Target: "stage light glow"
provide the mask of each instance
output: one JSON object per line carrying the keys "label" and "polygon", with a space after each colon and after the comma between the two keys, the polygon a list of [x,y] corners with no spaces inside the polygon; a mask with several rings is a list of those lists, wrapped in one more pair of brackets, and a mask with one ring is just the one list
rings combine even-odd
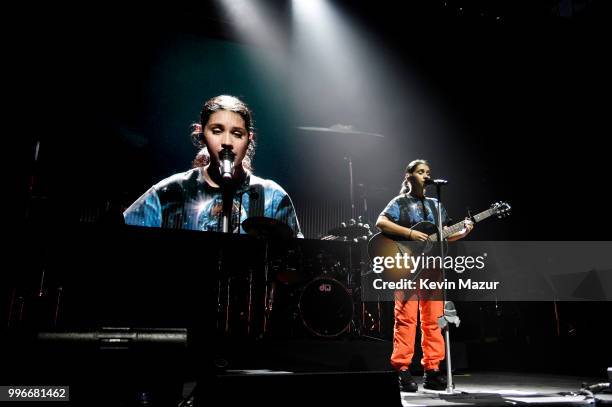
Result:
{"label": "stage light glow", "polygon": [[[319,135],[317,141],[329,154],[331,159],[318,177],[328,179],[327,172],[331,166],[336,174],[347,174],[345,157],[353,157],[354,177],[360,182],[371,176],[366,182],[372,185],[381,185],[397,178],[408,160],[418,156],[435,156],[437,160],[446,161],[446,152],[452,141],[447,123],[441,112],[439,103],[422,73],[418,73],[418,65],[410,66],[406,57],[398,55],[395,44],[389,42],[370,27],[365,26],[341,5],[326,0],[292,0],[292,14],[291,71],[295,110],[302,126],[331,127],[335,124],[351,125],[353,129],[363,132],[383,134],[385,138],[373,138],[359,135],[349,138],[345,135],[328,132]],[[349,189],[341,185],[331,193],[342,199]],[[377,162],[389,162],[391,166],[373,172],[370,167]],[[406,47],[406,53],[418,55],[417,50]]]}
{"label": "stage light glow", "polygon": [[268,3],[258,0],[217,0],[226,20],[228,21],[239,39],[248,43],[253,43],[260,46],[277,48],[282,46],[284,38],[278,19]]}
{"label": "stage light glow", "polygon": [[326,0],[293,0],[292,5],[295,15],[298,15],[311,17],[315,17],[319,16],[323,13],[325,13],[329,6]]}

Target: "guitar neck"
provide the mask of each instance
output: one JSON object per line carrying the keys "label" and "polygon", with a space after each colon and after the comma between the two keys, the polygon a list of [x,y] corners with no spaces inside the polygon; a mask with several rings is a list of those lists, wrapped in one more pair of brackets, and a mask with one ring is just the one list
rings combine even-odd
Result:
{"label": "guitar neck", "polygon": [[[443,240],[450,236],[463,229],[464,227],[464,220],[449,227],[443,231]],[[486,210],[477,214],[473,216],[473,222],[477,223],[491,216],[495,213],[495,209],[491,208],[491,209]],[[437,241],[438,237],[436,232],[428,236],[431,241]]]}

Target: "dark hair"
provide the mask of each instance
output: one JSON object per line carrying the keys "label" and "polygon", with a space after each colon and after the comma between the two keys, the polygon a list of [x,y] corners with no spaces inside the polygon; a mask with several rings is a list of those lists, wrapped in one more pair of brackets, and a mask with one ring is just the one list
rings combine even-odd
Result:
{"label": "dark hair", "polygon": [[[415,171],[417,166],[422,164],[425,165],[430,166],[429,161],[422,159],[415,159],[409,163],[406,167],[405,171],[405,175],[411,174]],[[408,181],[408,177],[405,176],[401,186],[400,194],[405,194],[410,193],[410,184]]]}
{"label": "dark hair", "polygon": [[200,114],[200,122],[192,124],[192,129],[191,138],[194,145],[200,149],[192,163],[194,168],[204,166],[210,163],[210,156],[205,142],[204,133],[204,129],[212,114],[218,111],[223,110],[234,112],[240,115],[244,121],[246,129],[252,139],[249,142],[245,156],[242,162],[245,170],[253,171],[252,160],[255,153],[254,124],[251,110],[246,103],[236,97],[229,95],[219,95],[208,100],[204,105]]}

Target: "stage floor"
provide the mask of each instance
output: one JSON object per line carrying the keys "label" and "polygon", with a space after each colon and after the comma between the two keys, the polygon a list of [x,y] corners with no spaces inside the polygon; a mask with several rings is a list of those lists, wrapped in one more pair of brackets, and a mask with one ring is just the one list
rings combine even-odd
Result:
{"label": "stage floor", "polygon": [[[571,405],[594,405],[595,400],[584,394],[579,394],[582,383],[592,384],[604,381],[604,377],[599,378],[544,374],[496,372],[476,372],[454,375],[455,389],[456,394],[435,393],[423,389],[420,377],[416,377],[420,390],[416,393],[401,392],[403,406],[449,406],[460,405],[464,406],[503,405],[556,405],[560,406]],[[612,404],[612,396],[596,394],[596,399]]]}
{"label": "stage floor", "polygon": [[[401,405],[405,407],[420,406],[508,406],[519,405],[558,406],[612,405],[612,396],[600,393],[593,396],[579,392],[583,383],[590,385],[606,381],[605,377],[587,377],[545,374],[509,372],[472,372],[453,375],[456,386],[454,395],[443,392],[430,392],[422,388],[422,377],[414,376],[419,384],[419,391],[415,393],[399,392],[394,380],[391,386],[384,387],[385,391],[389,393],[397,392],[397,396],[370,392],[368,399],[372,396],[378,407],[391,406],[399,406],[394,397],[400,397]],[[242,385],[237,388],[267,388],[265,380],[256,385],[256,378],[269,377],[268,383],[274,383],[272,376],[284,376],[293,380],[293,384],[299,382],[297,393],[303,394],[304,389],[316,390],[318,386],[312,384],[324,381],[313,382],[313,373],[300,373],[287,371],[265,370],[228,370],[224,376],[231,378],[240,378]],[[340,389],[334,388],[333,392],[338,394],[337,400],[366,400],[358,397],[352,397],[348,392],[362,392],[364,386],[350,386],[360,374],[353,372],[325,372],[325,382],[350,383],[346,386],[340,385]],[[271,386],[275,388],[277,400],[270,405],[281,405],[291,399],[295,400],[294,387],[285,389],[291,394],[280,395],[278,387]],[[184,396],[188,397],[196,383],[185,383]],[[380,393],[383,387],[374,386],[369,389],[377,388]],[[374,374],[377,372],[368,372],[365,374]],[[336,405],[334,402],[324,405]],[[367,384],[370,379],[362,382]],[[247,382],[252,384],[244,387]],[[269,400],[269,395],[263,398]]]}

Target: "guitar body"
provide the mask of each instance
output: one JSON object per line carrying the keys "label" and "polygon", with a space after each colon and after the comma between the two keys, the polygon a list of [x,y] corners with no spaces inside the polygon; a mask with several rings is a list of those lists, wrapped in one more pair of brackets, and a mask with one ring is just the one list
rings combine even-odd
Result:
{"label": "guitar body", "polygon": [[436,224],[426,221],[415,224],[411,229],[427,234],[430,238],[425,241],[413,241],[400,236],[384,234],[380,232],[371,237],[368,243],[368,252],[370,259],[377,256],[395,256],[398,252],[402,255],[405,253],[416,256],[421,254],[425,254],[429,252],[437,241],[432,240],[431,236],[437,232]]}
{"label": "guitar body", "polygon": [[[402,259],[405,253],[408,256],[417,257],[423,254],[427,254],[433,249],[435,244],[438,240],[437,235],[438,231],[434,223],[424,221],[416,224],[411,229],[427,234],[429,238],[425,241],[412,241],[400,236],[388,235],[381,232],[374,235],[368,242],[368,254],[371,262],[375,263],[377,257],[387,258],[391,257],[395,259],[398,254]],[[397,267],[385,267],[382,273],[383,277],[386,281],[398,281],[402,278],[410,278],[420,271],[409,261],[408,264],[403,264],[401,268]],[[491,208],[471,217],[471,220],[475,223],[483,220],[491,216],[496,216],[500,218],[508,216],[511,208],[509,204],[505,202],[499,202],[491,205]],[[464,229],[464,222],[462,221],[454,225],[450,226],[443,231],[443,256],[446,252],[445,242],[447,236]],[[432,253],[432,255],[438,255],[438,253]]]}
{"label": "guitar body", "polygon": [[[376,257],[381,257],[385,258],[390,257],[395,258],[398,254],[404,258],[404,254],[416,257],[431,251],[436,242],[429,239],[426,241],[412,241],[396,235],[387,235],[380,232],[371,237],[368,243],[368,254],[371,261]],[[415,267],[412,262],[408,262],[408,268],[405,263],[402,268],[390,267],[385,267],[382,278],[386,281],[398,281],[403,278],[410,278],[418,272],[420,267]],[[420,222],[410,229],[415,230],[431,235],[437,232],[435,225],[430,222]]]}
{"label": "guitar body", "polygon": [[437,229],[435,224],[431,222],[425,221],[418,223],[411,228],[409,229],[414,230],[431,235],[437,233]]}

